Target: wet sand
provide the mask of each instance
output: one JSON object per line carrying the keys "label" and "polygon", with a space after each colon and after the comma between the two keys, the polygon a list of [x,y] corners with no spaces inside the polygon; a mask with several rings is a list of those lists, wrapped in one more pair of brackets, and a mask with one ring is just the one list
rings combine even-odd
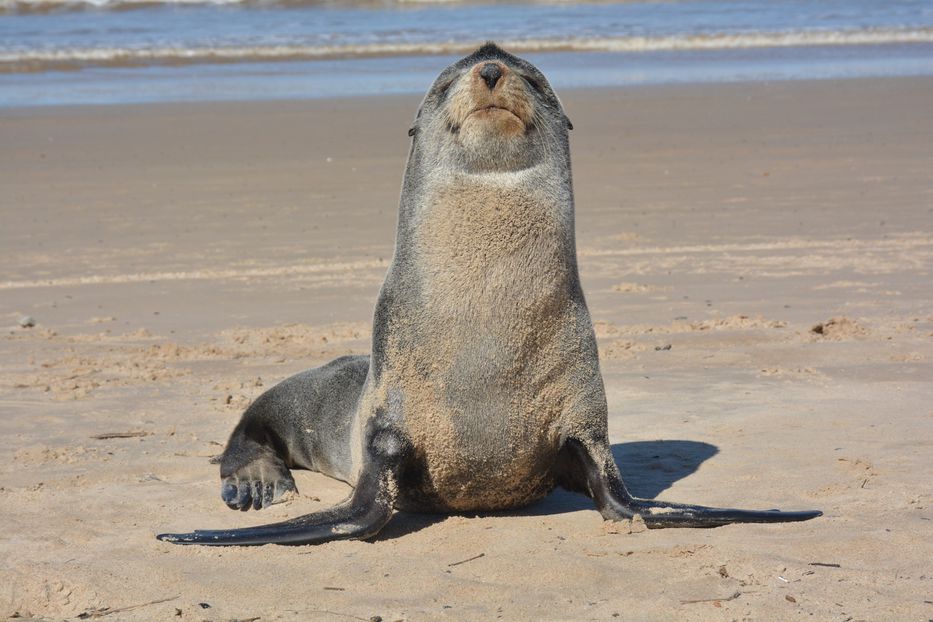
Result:
{"label": "wet sand", "polygon": [[617,533],[582,496],[561,492],[526,510],[480,516],[397,515],[375,542],[338,542],[315,547],[183,548],[155,541],[156,531],[249,525],[296,516],[338,502],[348,487],[312,473],[298,473],[299,498],[256,514],[232,512],[220,501],[215,456],[248,402],[280,379],[344,353],[367,353],[372,306],[392,250],[398,193],[417,96],[298,102],[0,110],[0,409],[0,614],[59,619],[108,610],[117,620],[543,619],[736,620],[924,620],[931,617],[933,358],[933,84],[925,78],[657,87],[566,92],[562,98],[576,128],[572,135],[581,275],[600,341],[615,453],[633,493],[670,500],[754,508],[823,509],[825,517],[801,524]]}

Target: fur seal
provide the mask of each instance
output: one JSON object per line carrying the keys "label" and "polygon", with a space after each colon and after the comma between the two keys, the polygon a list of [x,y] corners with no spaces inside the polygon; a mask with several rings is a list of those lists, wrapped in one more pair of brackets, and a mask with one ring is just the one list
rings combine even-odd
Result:
{"label": "fur seal", "polygon": [[609,448],[606,399],[593,327],[578,276],[568,132],[572,127],[548,81],[537,68],[489,43],[442,71],[424,98],[410,132],[412,142],[402,187],[395,252],[375,307],[371,356],[344,357],[281,382],[246,409],[221,458],[222,498],[230,507],[243,510],[269,506],[295,487],[289,468],[312,469],[352,484],[352,494],[336,507],[279,523],[249,528],[158,535],[172,543],[217,545],[308,544],[376,535],[396,509],[433,512],[487,511],[521,507],[541,498],[557,485],[589,495],[607,521],[641,517],[648,527],[711,527],[738,522],[806,521],[822,513],[721,509],[635,498],[627,491]]}

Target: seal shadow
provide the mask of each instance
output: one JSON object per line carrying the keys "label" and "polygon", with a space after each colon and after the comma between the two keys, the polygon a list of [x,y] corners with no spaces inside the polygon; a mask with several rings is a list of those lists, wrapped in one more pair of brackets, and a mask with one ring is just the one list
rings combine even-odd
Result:
{"label": "seal shadow", "polygon": [[[681,479],[697,471],[701,464],[718,453],[718,448],[708,443],[684,440],[655,440],[612,444],[611,448],[613,456],[631,493],[638,497],[652,499]],[[589,509],[594,509],[593,501],[584,495],[558,488],[542,500],[526,508],[510,511],[468,514],[472,516],[538,516],[558,514]],[[378,541],[391,539],[419,531],[446,519],[448,514],[419,514],[399,511],[373,540]]]}
{"label": "seal shadow", "polygon": [[[653,499],[676,482],[697,471],[701,464],[718,453],[718,448],[708,443],[684,440],[655,440],[612,444],[611,450],[626,486],[631,494],[639,498]],[[544,499],[519,513],[523,515],[548,515],[594,508],[593,501],[584,495],[558,488]]]}

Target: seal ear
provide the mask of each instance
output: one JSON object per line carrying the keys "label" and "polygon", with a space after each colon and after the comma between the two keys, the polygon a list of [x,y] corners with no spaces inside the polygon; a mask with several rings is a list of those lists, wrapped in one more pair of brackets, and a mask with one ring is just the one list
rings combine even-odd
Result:
{"label": "seal ear", "polygon": [[572,121],[569,119],[570,118],[565,116],[566,125],[568,130],[573,130],[574,128]]}
{"label": "seal ear", "polygon": [[407,133],[409,137],[413,137],[416,133],[418,124],[422,115],[423,104],[418,109],[414,120]]}

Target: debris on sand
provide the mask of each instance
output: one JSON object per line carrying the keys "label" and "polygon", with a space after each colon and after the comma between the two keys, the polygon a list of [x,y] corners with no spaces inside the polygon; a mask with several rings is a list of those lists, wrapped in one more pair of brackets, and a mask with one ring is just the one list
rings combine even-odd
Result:
{"label": "debris on sand", "polygon": [[818,323],[811,328],[810,332],[823,338],[835,340],[843,340],[855,337],[863,336],[868,334],[868,330],[849,318],[841,316],[832,318],[824,322]]}

